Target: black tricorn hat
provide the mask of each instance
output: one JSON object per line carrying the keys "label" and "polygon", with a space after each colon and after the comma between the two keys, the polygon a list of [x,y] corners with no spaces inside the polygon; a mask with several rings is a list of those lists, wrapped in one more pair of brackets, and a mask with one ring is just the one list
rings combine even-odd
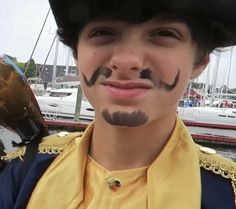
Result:
{"label": "black tricorn hat", "polygon": [[190,16],[195,16],[198,18],[204,19],[214,25],[221,29],[222,34],[217,36],[218,40],[217,41],[216,47],[225,47],[233,45],[236,45],[236,0],[49,0],[58,28],[65,29],[76,27],[80,29],[85,23],[97,17],[106,16],[112,17],[112,15],[117,14],[125,20],[128,18],[138,20],[138,18],[142,19],[147,19],[159,13],[168,12],[173,12]]}

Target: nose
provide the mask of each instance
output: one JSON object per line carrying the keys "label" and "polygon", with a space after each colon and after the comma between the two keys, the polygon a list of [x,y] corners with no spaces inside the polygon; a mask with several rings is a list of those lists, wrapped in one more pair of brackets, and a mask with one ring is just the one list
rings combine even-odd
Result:
{"label": "nose", "polygon": [[136,44],[138,43],[130,42],[128,43],[126,42],[122,43],[118,43],[120,44],[114,49],[112,56],[110,60],[109,66],[114,70],[118,70],[121,72],[127,72],[131,70],[132,71],[137,71],[144,68],[144,57],[143,52],[141,48],[142,47]]}

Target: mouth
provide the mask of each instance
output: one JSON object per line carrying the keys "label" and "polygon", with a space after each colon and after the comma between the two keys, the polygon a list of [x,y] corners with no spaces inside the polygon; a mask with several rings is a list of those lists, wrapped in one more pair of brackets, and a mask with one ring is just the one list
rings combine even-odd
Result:
{"label": "mouth", "polygon": [[145,83],[132,81],[104,81],[100,83],[105,87],[105,88],[111,96],[118,98],[124,98],[129,99],[137,97],[142,95],[150,89],[151,89],[151,86]]}

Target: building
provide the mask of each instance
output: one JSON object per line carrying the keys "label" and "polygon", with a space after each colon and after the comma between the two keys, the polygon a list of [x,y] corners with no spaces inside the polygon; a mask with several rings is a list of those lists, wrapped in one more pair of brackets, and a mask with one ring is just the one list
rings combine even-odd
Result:
{"label": "building", "polygon": [[[68,69],[68,73],[66,76],[66,66],[62,65],[57,65],[56,68],[56,81],[59,82],[74,81],[77,79],[74,77],[78,77],[78,71],[76,66],[69,66]],[[37,64],[37,68],[40,76],[42,80],[44,83],[48,83],[52,82],[53,74],[53,65],[45,65]]]}

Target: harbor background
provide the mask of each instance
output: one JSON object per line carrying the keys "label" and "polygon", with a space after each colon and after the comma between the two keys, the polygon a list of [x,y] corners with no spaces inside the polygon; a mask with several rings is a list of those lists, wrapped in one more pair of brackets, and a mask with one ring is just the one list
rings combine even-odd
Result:
{"label": "harbor background", "polygon": [[[52,73],[49,69],[50,66],[53,70],[52,64],[57,63],[58,76],[64,75],[64,67],[67,63],[71,66],[76,66],[71,55],[68,61],[68,47],[56,41],[58,44],[58,51],[55,43],[53,46],[56,30],[56,26],[54,18],[49,9],[49,4],[47,0],[36,0],[32,1],[26,0],[14,0],[0,1],[0,19],[3,20],[7,17],[7,21],[3,21],[2,28],[0,35],[0,54],[8,54],[17,61],[21,63],[26,63],[31,59],[31,55],[36,64],[35,66],[42,66],[46,64],[46,68],[42,68],[41,77],[44,82],[48,82],[47,75],[52,75]],[[223,93],[223,87],[225,87],[236,90],[236,71],[234,70],[236,66],[236,47],[229,47],[221,52],[215,51],[210,55],[211,59],[210,63],[207,68],[197,80],[197,83],[206,83],[213,87],[220,89],[221,88]],[[19,137],[16,135],[0,127],[0,139],[4,142],[7,151],[13,150],[11,143],[12,140],[19,141]],[[236,145],[230,146],[216,146],[212,144],[204,144],[204,146],[214,147],[218,153],[230,158],[235,159],[236,157]],[[196,134],[200,131],[202,135],[206,133],[210,136],[215,135],[225,135],[236,139],[236,131],[226,130],[213,131],[211,130],[205,130],[204,128],[194,127],[192,133]],[[52,53],[48,53],[51,51],[51,45],[53,48]],[[40,38],[38,44],[37,42],[37,38]],[[64,76],[66,82],[68,77]],[[22,11],[24,11],[24,15],[22,15]],[[55,57],[59,57],[56,61]],[[30,30],[30,33],[25,32]],[[19,22],[25,24],[18,24]]]}
{"label": "harbor background", "polygon": [[[234,146],[227,145],[223,144],[222,145],[211,143],[201,143],[201,145],[215,149],[217,153],[225,157],[234,160],[236,163],[236,145]],[[14,141],[19,142],[20,140],[19,136],[3,127],[0,126],[0,138],[4,144],[7,152],[13,151],[15,148],[12,147],[12,141]],[[222,130],[218,132],[223,132],[229,136],[233,136],[236,137],[235,132],[234,130]],[[190,132],[191,131],[196,133],[198,129],[198,132],[202,132],[202,128],[198,127],[196,127],[193,129],[190,128]],[[203,128],[205,135],[208,131],[209,134],[213,130],[204,128],[204,130]],[[51,130],[51,134],[52,133],[60,132],[60,130]]]}

